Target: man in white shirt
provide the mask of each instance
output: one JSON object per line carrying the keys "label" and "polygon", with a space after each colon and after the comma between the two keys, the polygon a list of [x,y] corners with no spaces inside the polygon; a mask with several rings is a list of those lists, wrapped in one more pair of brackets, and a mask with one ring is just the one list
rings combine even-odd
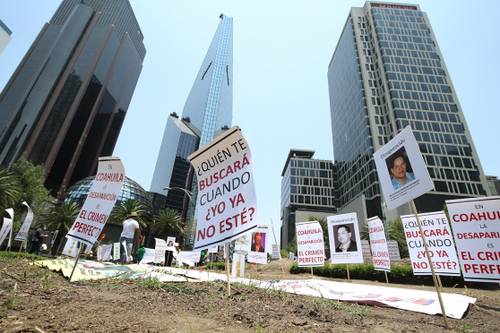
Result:
{"label": "man in white shirt", "polygon": [[132,251],[134,243],[134,237],[137,241],[138,244],[141,238],[141,234],[140,227],[138,221],[139,215],[135,212],[131,212],[123,222],[123,227],[122,232],[120,236],[120,243],[122,248],[121,257],[121,263],[124,264],[128,263],[132,261]]}

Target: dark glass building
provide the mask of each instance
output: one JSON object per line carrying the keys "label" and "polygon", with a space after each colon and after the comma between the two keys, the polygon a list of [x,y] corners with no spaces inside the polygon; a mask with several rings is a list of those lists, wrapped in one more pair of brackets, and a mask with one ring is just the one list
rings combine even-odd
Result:
{"label": "dark glass building", "polygon": [[336,213],[337,209],[335,184],[336,174],[334,165],[332,161],[326,160],[313,159],[314,151],[308,150],[290,150],[284,167],[282,172],[281,191],[281,219],[282,223],[281,232],[281,248],[285,250],[295,237],[296,230],[294,225],[298,222],[308,221],[311,216],[322,218]]}
{"label": "dark glass building", "polygon": [[[416,5],[367,2],[363,8],[352,8],[329,66],[328,71],[333,142],[335,162],[338,169],[339,195],[340,205],[344,206],[361,194],[365,194],[368,216],[384,216],[385,212],[372,154],[408,125],[412,128],[435,186],[435,190],[418,198],[416,204],[420,211],[442,210],[445,199],[480,196],[488,193],[485,177],[455,91],[427,15]],[[389,212],[392,218],[407,211]],[[399,210],[407,208],[403,205]]]}
{"label": "dark glass building", "polygon": [[50,21],[44,26],[4,89],[0,97],[0,164],[7,166],[23,156],[35,163],[44,165],[46,186],[61,197],[69,185],[95,172],[99,156],[111,155],[142,68],[142,63],[146,52],[141,31],[128,0],[64,0]]}

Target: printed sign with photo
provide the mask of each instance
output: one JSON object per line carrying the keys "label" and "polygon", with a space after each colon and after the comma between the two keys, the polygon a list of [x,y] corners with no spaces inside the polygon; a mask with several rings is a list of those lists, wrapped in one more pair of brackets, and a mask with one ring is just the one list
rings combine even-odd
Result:
{"label": "printed sign with photo", "polygon": [[394,209],[407,202],[425,193],[434,189],[433,183],[421,154],[416,140],[410,127],[408,126],[386,144],[374,153],[374,159],[384,198],[386,204],[389,209]]}
{"label": "printed sign with photo", "polygon": [[357,217],[357,213],[349,213],[345,214],[329,216],[327,218],[330,248],[331,260],[332,264],[336,264],[363,263],[363,256]]}
{"label": "printed sign with photo", "polygon": [[266,240],[267,236],[268,228],[266,227],[259,227],[253,230],[251,234],[251,244],[247,259],[249,263],[267,264]]}

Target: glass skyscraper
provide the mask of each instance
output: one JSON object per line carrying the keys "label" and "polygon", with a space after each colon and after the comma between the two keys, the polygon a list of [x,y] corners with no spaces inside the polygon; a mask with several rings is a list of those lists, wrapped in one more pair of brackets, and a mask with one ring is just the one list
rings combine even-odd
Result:
{"label": "glass skyscraper", "polygon": [[46,186],[62,197],[68,186],[94,173],[98,162],[98,157],[112,154],[120,130],[142,68],[142,63],[146,53],[141,30],[128,0],[64,0],[50,21],[44,26],[4,89],[0,97],[0,164],[8,166],[22,157],[44,166]]}
{"label": "glass skyscraper", "polygon": [[352,8],[329,66],[328,71],[333,142],[335,162],[338,169],[339,197],[340,205],[344,206],[361,194],[365,193],[368,216],[383,216],[384,212],[380,189],[372,154],[409,124],[414,132],[435,185],[435,190],[417,199],[416,203],[420,211],[442,210],[445,199],[487,195],[486,180],[455,91],[427,16],[418,6],[387,3],[367,2],[363,8]]}
{"label": "glass skyscraper", "polygon": [[0,22],[0,54],[2,53],[9,41],[10,41],[12,32],[11,31],[2,21],[1,19]]}

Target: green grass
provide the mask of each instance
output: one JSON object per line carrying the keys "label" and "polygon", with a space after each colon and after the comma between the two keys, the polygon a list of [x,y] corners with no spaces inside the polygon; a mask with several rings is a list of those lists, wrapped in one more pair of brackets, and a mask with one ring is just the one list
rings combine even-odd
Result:
{"label": "green grass", "polygon": [[27,259],[32,260],[43,260],[48,258],[44,257],[33,254],[22,252],[0,251],[0,260],[8,261],[9,260]]}

